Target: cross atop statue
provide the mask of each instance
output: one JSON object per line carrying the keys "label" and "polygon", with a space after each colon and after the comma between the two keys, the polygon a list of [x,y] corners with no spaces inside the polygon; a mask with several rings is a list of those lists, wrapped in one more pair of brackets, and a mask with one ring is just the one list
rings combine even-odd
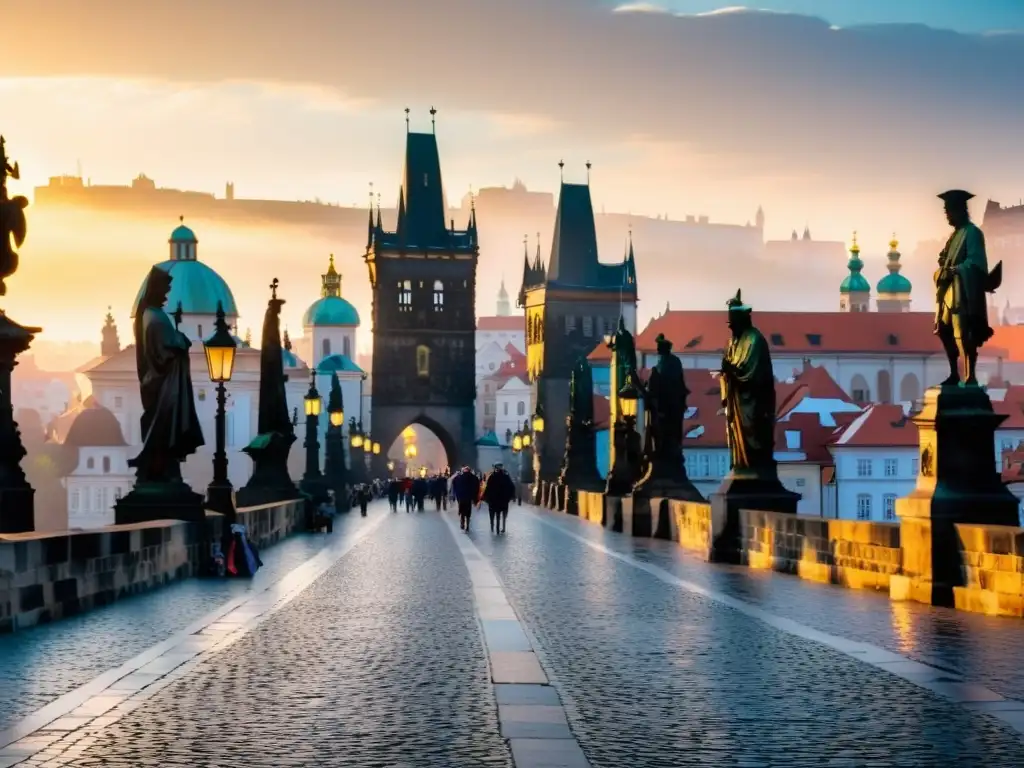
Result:
{"label": "cross atop statue", "polygon": [[275,277],[269,287],[271,288],[272,294],[272,299],[277,299],[277,289],[279,286],[279,280]]}
{"label": "cross atop statue", "polygon": [[182,302],[178,301],[176,308],[171,315],[175,323],[175,327],[177,330],[182,321],[183,317],[183,311]]}

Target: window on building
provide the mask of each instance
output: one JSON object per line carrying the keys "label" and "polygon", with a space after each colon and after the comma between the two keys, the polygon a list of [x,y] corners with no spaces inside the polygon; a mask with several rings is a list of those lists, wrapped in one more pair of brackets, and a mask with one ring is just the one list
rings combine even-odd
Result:
{"label": "window on building", "polygon": [[118,486],[115,490],[115,501],[118,500],[122,499],[122,488]]}
{"label": "window on building", "polygon": [[858,494],[856,498],[857,508],[857,520],[870,520],[871,518],[872,498],[870,494]]}
{"label": "window on building", "polygon": [[86,468],[91,470],[95,468],[95,461],[93,457],[88,457],[86,463]]}
{"label": "window on building", "polygon": [[114,396],[114,408],[123,408],[123,397],[119,396]]}
{"label": "window on building", "polygon": [[70,506],[73,513],[79,511],[80,501],[80,492],[77,490],[73,490],[71,494],[71,502]]}
{"label": "window on building", "polygon": [[399,312],[412,312],[412,284],[410,280],[406,280],[398,283],[399,295]]}
{"label": "window on building", "polygon": [[770,339],[771,345],[776,346],[784,346],[784,338],[782,334],[774,333],[770,335]]}
{"label": "window on building", "polygon": [[859,403],[867,403],[870,399],[870,392],[868,389],[860,388],[854,388],[852,391],[852,396],[853,400]]}
{"label": "window on building", "polygon": [[802,488],[806,486],[806,479],[804,478],[796,478],[795,482],[795,486],[799,488]]}
{"label": "window on building", "polygon": [[509,415],[509,403],[504,401],[503,406],[503,413],[504,417]]}
{"label": "window on building", "polygon": [[806,334],[809,345],[814,346],[821,346],[821,334]]}
{"label": "window on building", "polygon": [[416,357],[417,375],[422,378],[426,378],[430,376],[430,349],[425,345],[418,345],[416,352]]}
{"label": "window on building", "polygon": [[883,496],[883,512],[884,520],[889,521],[894,521],[896,518],[895,510],[896,496],[895,494],[887,494]]}
{"label": "window on building", "polygon": [[444,287],[442,281],[436,280],[433,286],[433,307],[435,312],[442,312],[444,307]]}
{"label": "window on building", "polygon": [[321,357],[324,358],[331,356],[331,346],[330,339],[326,338],[322,340],[322,353]]}
{"label": "window on building", "polygon": [[687,473],[689,477],[696,477],[696,462],[694,456],[690,453],[684,453],[684,461]]}
{"label": "window on building", "polygon": [[872,459],[862,459],[857,459],[857,477],[872,477]]}
{"label": "window on building", "polygon": [[206,393],[205,389],[199,389],[197,394],[197,398],[199,402],[204,402],[206,398]]}
{"label": "window on building", "polygon": [[526,405],[525,401],[517,401],[517,416],[521,416],[525,415]]}
{"label": "window on building", "polygon": [[919,458],[915,456],[912,460],[911,472],[912,476],[917,477],[919,473]]}
{"label": "window on building", "polygon": [[894,458],[886,458],[884,464],[884,477],[896,477],[898,474],[898,460]]}
{"label": "window on building", "polygon": [[594,327],[593,322],[593,316],[584,316],[582,319],[582,331],[584,336],[588,338],[593,336]]}
{"label": "window on building", "polygon": [[93,511],[101,511],[103,508],[103,488],[93,488]]}
{"label": "window on building", "polygon": [[711,475],[710,464],[710,455],[704,453],[699,456],[699,477],[708,477]]}
{"label": "window on building", "polygon": [[197,327],[197,335],[199,339],[203,339],[203,328],[202,324],[198,324]]}
{"label": "window on building", "polygon": [[723,477],[728,473],[728,464],[729,458],[727,453],[720,453],[717,458],[717,471],[716,476]]}
{"label": "window on building", "polygon": [[572,315],[566,315],[565,318],[565,331],[567,335],[574,333],[576,330],[576,316]]}
{"label": "window on building", "polygon": [[102,456],[102,470],[104,474],[109,474],[111,469],[111,462],[109,456]]}
{"label": "window on building", "polygon": [[484,413],[485,417],[489,417],[494,415],[494,403],[486,402],[484,405]]}
{"label": "window on building", "polygon": [[351,343],[349,337],[343,337],[343,354],[347,357],[351,357]]}

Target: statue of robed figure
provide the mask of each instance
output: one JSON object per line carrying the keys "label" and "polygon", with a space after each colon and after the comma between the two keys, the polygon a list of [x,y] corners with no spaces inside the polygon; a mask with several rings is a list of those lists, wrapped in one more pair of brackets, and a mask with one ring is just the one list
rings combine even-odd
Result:
{"label": "statue of robed figure", "polygon": [[689,391],[686,385],[681,361],[672,351],[672,342],[660,333],[656,339],[658,362],[652,370],[644,393],[645,421],[644,475],[636,485],[635,493],[647,496],[685,500],[703,501],[703,497],[687,476],[683,454],[683,421],[685,416]]}
{"label": "statue of robed figure", "polygon": [[625,325],[624,317],[620,316],[617,330],[611,343],[614,373],[611,397],[617,406],[612,409],[614,424],[610,425],[609,455],[609,470],[606,482],[606,493],[611,496],[625,496],[632,492],[634,486],[640,475],[642,455],[640,437],[635,428],[638,399],[641,395],[636,359],[635,340]]}
{"label": "statue of robed figure", "polygon": [[134,318],[135,353],[142,408],[141,424],[142,448],[127,464],[137,472],[134,489],[116,504],[115,517],[118,524],[156,519],[203,519],[203,496],[193,492],[182,479],[181,464],[205,442],[196,412],[190,365],[190,342],[163,308],[171,288],[173,277],[166,271],[154,265],[147,277]]}
{"label": "statue of robed figure", "polygon": [[598,491],[603,489],[603,482],[598,471],[596,461],[596,437],[594,431],[593,386],[592,369],[584,356],[577,361],[570,375],[570,395],[569,412],[566,418],[567,432],[565,451],[559,481],[571,491],[579,490]]}
{"label": "statue of robed figure", "polygon": [[237,492],[237,506],[253,506],[299,498],[299,492],[288,472],[288,458],[291,447],[296,439],[293,422],[289,415],[285,386],[288,377],[284,374],[283,350],[280,327],[280,311],[285,301],[277,297],[278,281],[275,277],[270,286],[271,295],[264,319],[260,355],[260,388],[258,418],[258,435],[242,450],[254,460],[253,473],[248,483]]}
{"label": "statue of robed figure", "polygon": [[774,447],[774,434],[776,419],[776,404],[775,381],[767,340],[751,322],[751,308],[743,303],[740,290],[728,303],[728,323],[732,335],[726,347],[721,366],[720,384],[727,423],[727,436],[733,473],[755,476],[775,472]]}
{"label": "statue of robed figure", "polygon": [[741,556],[739,510],[747,509],[791,513],[796,513],[800,495],[784,488],[779,479],[774,454],[774,435],[776,423],[776,404],[775,381],[768,342],[752,322],[752,308],[744,303],[739,289],[735,296],[727,302],[730,337],[725,347],[720,374],[721,400],[726,418],[727,439],[731,458],[731,469],[718,490],[711,495],[714,535],[710,558],[717,561],[738,562]]}

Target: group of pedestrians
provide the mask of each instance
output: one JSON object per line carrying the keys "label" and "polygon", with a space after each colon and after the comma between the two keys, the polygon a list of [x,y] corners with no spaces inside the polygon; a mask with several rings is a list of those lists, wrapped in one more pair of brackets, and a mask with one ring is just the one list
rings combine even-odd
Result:
{"label": "group of pedestrians", "polygon": [[502,534],[506,532],[507,518],[510,503],[516,496],[515,484],[501,463],[496,463],[490,473],[483,480],[467,466],[452,480],[451,486],[452,494],[457,502],[460,521],[460,528],[468,533],[470,529],[473,508],[482,503],[487,503],[491,532]]}

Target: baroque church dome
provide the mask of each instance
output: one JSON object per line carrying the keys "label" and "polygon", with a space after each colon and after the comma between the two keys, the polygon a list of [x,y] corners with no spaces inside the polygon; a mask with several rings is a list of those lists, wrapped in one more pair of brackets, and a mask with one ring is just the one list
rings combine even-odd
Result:
{"label": "baroque church dome", "polygon": [[912,285],[909,279],[901,274],[900,254],[898,250],[899,243],[894,236],[890,244],[890,250],[887,256],[888,262],[887,267],[889,274],[883,277],[876,286],[878,294],[890,294],[897,295],[910,294],[912,290]]}
{"label": "baroque church dome", "polygon": [[854,238],[850,250],[850,257],[848,264],[849,273],[842,282],[840,288],[840,293],[844,294],[853,293],[868,293],[871,289],[870,284],[867,280],[861,273],[864,265],[860,257],[860,249],[856,237],[854,233]]}
{"label": "baroque church dome", "polygon": [[[183,313],[187,315],[216,315],[218,301],[222,303],[226,317],[237,317],[238,311],[232,292],[224,279],[214,270],[197,259],[197,239],[193,231],[182,223],[173,231],[169,240],[170,259],[154,265],[172,275],[172,284],[164,310],[170,313],[181,303]],[[145,287],[145,279],[137,293],[132,309],[132,318],[136,315]]]}
{"label": "baroque church dome", "polygon": [[306,311],[303,316],[302,323],[304,328],[333,326],[352,327],[359,326],[360,322],[359,314],[353,305],[341,296],[341,275],[336,271],[333,254],[331,255],[328,270],[322,277],[322,285],[321,298],[314,302]]}

